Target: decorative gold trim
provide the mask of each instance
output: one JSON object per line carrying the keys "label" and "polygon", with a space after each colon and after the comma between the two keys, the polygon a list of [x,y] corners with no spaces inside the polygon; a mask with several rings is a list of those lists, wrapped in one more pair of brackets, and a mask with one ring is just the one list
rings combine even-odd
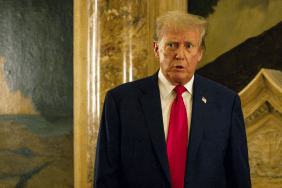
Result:
{"label": "decorative gold trim", "polygon": [[88,120],[87,111],[87,102],[88,104],[87,95],[87,32],[87,19],[88,21],[87,12],[87,0],[74,0],[74,184],[75,188],[87,188],[87,124]]}

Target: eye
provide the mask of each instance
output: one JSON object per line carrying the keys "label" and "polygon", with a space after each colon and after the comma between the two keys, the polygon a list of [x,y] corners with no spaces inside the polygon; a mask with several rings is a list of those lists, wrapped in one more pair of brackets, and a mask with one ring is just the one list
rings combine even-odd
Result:
{"label": "eye", "polygon": [[168,47],[173,48],[175,45],[171,43],[170,44],[169,42]]}
{"label": "eye", "polygon": [[177,48],[177,44],[173,43],[168,43],[166,46],[167,49],[170,50],[175,50]]}
{"label": "eye", "polygon": [[187,48],[189,49],[193,47],[194,46],[190,44],[186,46],[188,47]]}

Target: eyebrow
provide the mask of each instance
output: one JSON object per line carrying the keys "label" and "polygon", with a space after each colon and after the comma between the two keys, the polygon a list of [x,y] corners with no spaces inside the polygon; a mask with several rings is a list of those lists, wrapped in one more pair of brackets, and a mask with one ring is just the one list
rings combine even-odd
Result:
{"label": "eyebrow", "polygon": [[[175,40],[168,40],[167,42],[166,40],[166,44],[171,43],[179,43],[179,41]],[[187,43],[195,45],[195,43],[194,43],[190,40],[188,41],[184,41],[185,45]]]}
{"label": "eyebrow", "polygon": [[167,41],[165,42],[167,43],[180,43],[176,40],[169,40]]}

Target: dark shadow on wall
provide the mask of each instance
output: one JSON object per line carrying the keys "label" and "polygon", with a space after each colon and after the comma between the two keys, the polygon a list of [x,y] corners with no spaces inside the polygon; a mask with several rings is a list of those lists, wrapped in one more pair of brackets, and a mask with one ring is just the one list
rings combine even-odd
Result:
{"label": "dark shadow on wall", "polygon": [[214,8],[216,7],[219,0],[188,0],[188,12],[192,14],[198,15],[206,18],[207,17],[211,14],[214,13],[215,9]]}
{"label": "dark shadow on wall", "polygon": [[197,70],[196,73],[212,80],[221,84],[238,93],[255,77],[262,68],[279,70],[282,71],[282,21],[275,26],[264,32],[260,35],[256,37],[250,38],[241,44],[217,58],[216,60]]}

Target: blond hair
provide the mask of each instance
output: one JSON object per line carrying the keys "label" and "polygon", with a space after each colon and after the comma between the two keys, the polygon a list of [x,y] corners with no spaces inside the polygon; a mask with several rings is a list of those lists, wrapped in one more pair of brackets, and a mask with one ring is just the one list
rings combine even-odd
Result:
{"label": "blond hair", "polygon": [[156,19],[155,26],[155,32],[153,38],[154,40],[158,42],[162,37],[162,32],[164,27],[169,27],[169,28],[174,30],[175,31],[189,29],[198,29],[201,38],[200,43],[199,45],[205,49],[205,37],[207,33],[208,23],[204,18],[191,14],[185,13],[178,11],[168,11]]}

